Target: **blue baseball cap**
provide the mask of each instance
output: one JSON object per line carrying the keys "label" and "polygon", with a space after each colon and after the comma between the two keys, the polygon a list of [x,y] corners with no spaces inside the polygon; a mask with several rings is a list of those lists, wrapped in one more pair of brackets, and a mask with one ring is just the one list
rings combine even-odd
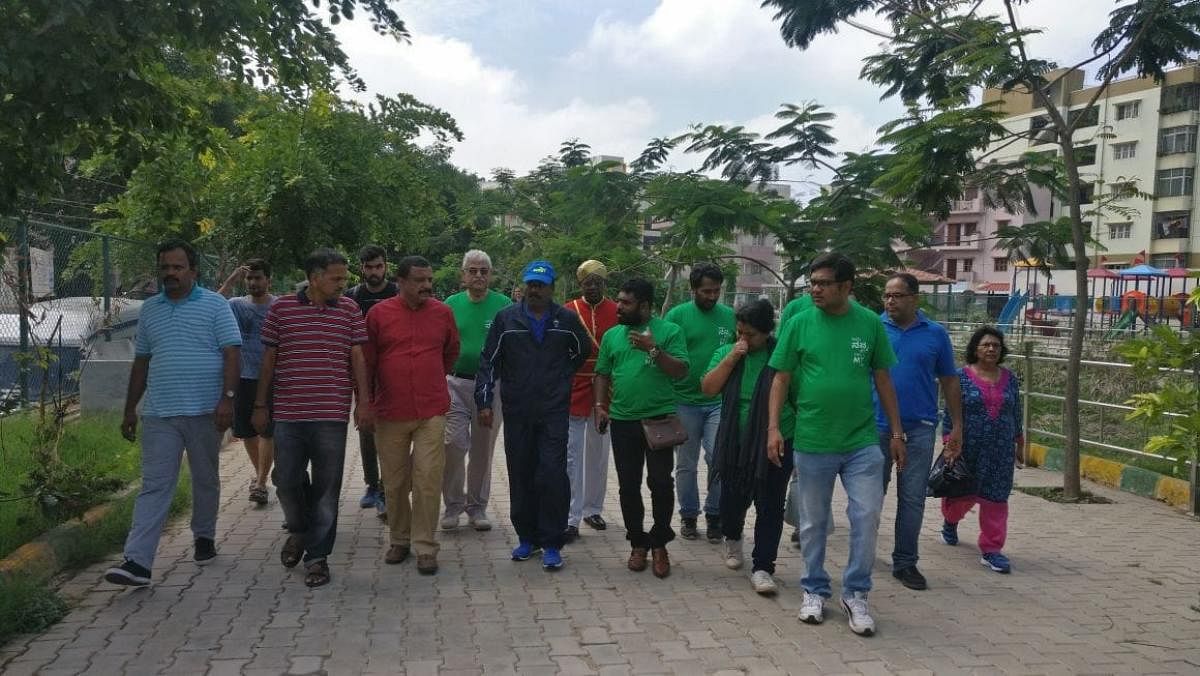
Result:
{"label": "blue baseball cap", "polygon": [[542,260],[536,260],[529,263],[524,269],[522,279],[524,283],[535,281],[548,285],[555,283],[556,275],[554,268],[548,261]]}

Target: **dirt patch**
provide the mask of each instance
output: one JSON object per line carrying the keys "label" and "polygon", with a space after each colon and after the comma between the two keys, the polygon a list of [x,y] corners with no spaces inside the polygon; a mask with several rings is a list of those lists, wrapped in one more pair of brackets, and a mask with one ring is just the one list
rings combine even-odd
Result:
{"label": "dirt patch", "polygon": [[1015,486],[1016,490],[1054,502],[1072,504],[1113,504],[1112,500],[1083,490],[1079,499],[1068,499],[1063,496],[1063,487],[1031,487]]}

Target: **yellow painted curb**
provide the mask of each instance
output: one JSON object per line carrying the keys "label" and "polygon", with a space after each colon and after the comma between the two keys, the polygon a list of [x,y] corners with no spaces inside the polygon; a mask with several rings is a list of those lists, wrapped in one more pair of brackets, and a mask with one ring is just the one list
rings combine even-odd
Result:
{"label": "yellow painted curb", "polygon": [[54,571],[58,569],[56,556],[54,550],[47,542],[34,540],[21,546],[0,561],[0,578],[9,577],[23,573],[40,570],[45,571]]}
{"label": "yellow painted curb", "polygon": [[1083,476],[1098,483],[1111,487],[1119,488],[1121,484],[1121,475],[1125,465],[1114,461],[1085,455],[1080,456],[1080,469]]}
{"label": "yellow painted curb", "polygon": [[1047,451],[1047,447],[1041,444],[1033,443],[1029,443],[1028,456],[1026,459],[1026,463],[1031,466],[1037,467],[1041,467],[1045,465],[1045,458]]}
{"label": "yellow painted curb", "polygon": [[1168,477],[1163,477],[1158,482],[1155,491],[1155,498],[1176,507],[1188,505],[1190,494],[1189,482],[1180,479]]}

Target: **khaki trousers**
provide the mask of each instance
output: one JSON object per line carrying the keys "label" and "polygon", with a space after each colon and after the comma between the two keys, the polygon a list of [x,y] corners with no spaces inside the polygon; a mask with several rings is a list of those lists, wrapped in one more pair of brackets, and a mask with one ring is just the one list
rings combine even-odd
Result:
{"label": "khaki trousers", "polygon": [[438,554],[439,546],[435,540],[445,459],[443,445],[444,438],[445,416],[437,416],[432,418],[407,421],[377,421],[375,435],[387,508],[387,516],[391,545],[410,545],[417,555]]}

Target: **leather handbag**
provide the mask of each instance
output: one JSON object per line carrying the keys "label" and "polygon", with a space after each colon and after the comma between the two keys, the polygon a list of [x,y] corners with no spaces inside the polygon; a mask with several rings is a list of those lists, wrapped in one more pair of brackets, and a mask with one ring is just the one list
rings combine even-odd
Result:
{"label": "leather handbag", "polygon": [[672,448],[687,441],[688,436],[678,416],[673,414],[659,417],[644,419],[641,422],[648,446],[652,450],[663,450]]}

